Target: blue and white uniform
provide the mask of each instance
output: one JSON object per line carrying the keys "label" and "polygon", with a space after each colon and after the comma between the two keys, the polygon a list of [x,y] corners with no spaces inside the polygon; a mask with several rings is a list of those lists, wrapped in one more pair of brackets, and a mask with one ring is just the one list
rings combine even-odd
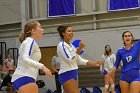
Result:
{"label": "blue and white uniform", "polygon": [[[35,82],[36,79],[38,74],[38,69],[42,69],[43,64],[41,63],[39,63],[39,61],[41,57],[41,53],[39,48],[37,44],[33,38],[29,37],[27,37],[22,43],[20,46],[19,50],[19,54],[17,67],[13,75],[12,74],[12,79],[13,85],[17,90],[23,85],[24,85],[25,82],[20,82],[23,81],[29,80],[28,83],[30,82]],[[31,81],[30,80],[31,78]]]}
{"label": "blue and white uniform", "polygon": [[114,54],[109,55],[111,56],[103,55],[102,54],[102,59],[104,63],[103,66],[100,66],[100,70],[103,71],[104,76],[105,75],[108,74],[108,73],[113,66],[116,60],[116,58]]}
{"label": "blue and white uniform", "polygon": [[71,44],[67,44],[66,42],[62,41],[58,44],[57,49],[57,51],[58,57],[60,61],[60,65],[59,76],[59,80],[61,84],[65,83],[67,80],[72,79],[77,79],[78,71],[78,66],[77,66],[78,64],[83,65],[87,65],[85,64],[89,61],[82,58],[82,57],[77,54],[76,53],[76,48]]}
{"label": "blue and white uniform", "polygon": [[123,47],[123,48],[118,49],[118,51],[116,55],[116,61],[114,65],[117,69],[119,65],[121,60],[122,60],[123,64],[122,71],[120,79],[121,80],[125,81],[129,83],[136,81],[140,82],[140,62],[139,64],[140,60],[139,62],[140,54],[140,40],[137,42],[128,50],[127,49]]}

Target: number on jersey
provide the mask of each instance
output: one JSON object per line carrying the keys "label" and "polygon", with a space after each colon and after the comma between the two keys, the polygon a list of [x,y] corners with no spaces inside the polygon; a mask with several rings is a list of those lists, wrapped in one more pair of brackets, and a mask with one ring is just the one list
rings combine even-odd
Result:
{"label": "number on jersey", "polygon": [[127,62],[133,61],[132,60],[132,56],[127,56],[129,57],[126,57]]}

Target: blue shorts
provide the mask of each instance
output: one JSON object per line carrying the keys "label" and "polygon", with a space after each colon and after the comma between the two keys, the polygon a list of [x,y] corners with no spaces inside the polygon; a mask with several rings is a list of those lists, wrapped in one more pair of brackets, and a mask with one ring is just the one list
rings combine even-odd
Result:
{"label": "blue shorts", "polygon": [[140,74],[139,69],[132,69],[126,72],[122,72],[120,78],[120,80],[125,81],[129,83],[137,81],[140,82]]}
{"label": "blue shorts", "polygon": [[29,83],[35,82],[35,79],[34,79],[30,77],[25,76],[20,78],[19,78],[13,82],[12,83],[12,84],[14,88],[14,89],[19,90],[20,87],[25,85]]}
{"label": "blue shorts", "polygon": [[67,81],[71,79],[73,79],[77,80],[78,72],[77,68],[76,70],[73,70],[62,73],[59,75],[59,81],[61,85],[62,83],[62,85]]}
{"label": "blue shorts", "polygon": [[103,73],[104,75],[108,74],[108,73],[104,68]]}

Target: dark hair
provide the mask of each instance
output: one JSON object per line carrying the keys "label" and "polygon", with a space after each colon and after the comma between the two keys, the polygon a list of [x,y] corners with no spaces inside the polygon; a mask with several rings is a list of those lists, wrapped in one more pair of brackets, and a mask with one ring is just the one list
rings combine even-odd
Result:
{"label": "dark hair", "polygon": [[64,37],[62,33],[66,33],[64,32],[66,31],[68,27],[71,27],[66,25],[62,25],[58,27],[57,30],[58,31],[61,38],[62,39],[64,39]]}
{"label": "dark hair", "polygon": [[[124,33],[123,31],[122,38],[124,41],[124,37],[125,33],[130,33],[132,37],[133,41],[134,39],[133,34],[129,31],[125,31]],[[126,46],[125,43],[126,42],[123,42],[124,46]]]}
{"label": "dark hair", "polygon": [[20,34],[19,39],[19,40],[22,44],[23,41],[23,39],[24,41],[26,37],[30,37],[32,35],[31,30],[36,28],[39,22],[34,20],[33,21],[29,21],[25,24],[24,29],[24,31]]}
{"label": "dark hair", "polygon": [[[105,47],[104,54],[105,55],[110,56],[108,55],[112,53],[112,51],[110,45],[106,45]],[[110,47],[109,51],[106,50],[107,46],[109,46]]]}

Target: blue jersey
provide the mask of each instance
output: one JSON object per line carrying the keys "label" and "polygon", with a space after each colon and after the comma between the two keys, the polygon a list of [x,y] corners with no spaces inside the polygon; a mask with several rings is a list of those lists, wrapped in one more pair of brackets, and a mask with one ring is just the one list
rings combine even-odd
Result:
{"label": "blue jersey", "polygon": [[123,64],[122,72],[124,72],[129,71],[129,70],[134,68],[139,69],[140,67],[139,59],[140,57],[140,53],[139,55],[140,51],[140,40],[137,42],[128,50],[127,49],[123,47],[123,48],[118,49],[118,51],[116,55],[116,61],[114,65],[117,69],[119,65],[121,60],[122,60]]}

